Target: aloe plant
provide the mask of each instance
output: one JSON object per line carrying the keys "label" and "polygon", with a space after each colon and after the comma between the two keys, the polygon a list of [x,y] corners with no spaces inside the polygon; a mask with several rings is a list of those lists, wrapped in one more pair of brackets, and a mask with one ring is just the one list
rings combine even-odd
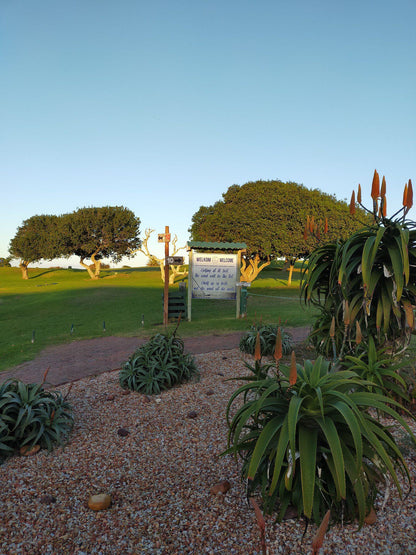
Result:
{"label": "aloe plant", "polygon": [[408,402],[407,386],[406,382],[400,374],[399,370],[406,365],[406,362],[398,362],[391,355],[387,356],[385,347],[377,349],[373,337],[369,336],[367,345],[362,346],[354,356],[347,355],[341,363],[342,368],[354,371],[367,382],[367,390],[383,394],[392,394],[403,402]]}
{"label": "aloe plant", "polygon": [[[291,368],[281,365],[279,376],[249,382],[236,390],[229,400],[226,413],[229,428],[228,447],[225,453],[239,455],[242,459],[242,479],[247,480],[247,494],[251,495],[255,489],[260,488],[265,510],[269,513],[278,508],[278,519],[282,519],[289,505],[295,505],[299,514],[319,523],[329,508],[334,517],[354,518],[357,506],[360,526],[386,474],[390,475],[401,496],[403,490],[397,474],[402,474],[410,485],[410,476],[404,459],[387,427],[372,415],[370,409],[374,408],[398,422],[415,439],[407,423],[391,406],[399,404],[382,395],[362,390],[366,383],[353,371],[335,371],[326,360],[320,357],[313,363],[306,360],[303,367],[292,363]],[[242,403],[237,410],[234,404],[241,396]]]}
{"label": "aloe plant", "polygon": [[156,334],[145,344],[137,349],[123,365],[119,374],[119,382],[121,387],[147,394],[157,394],[166,389],[188,380],[194,376],[199,376],[194,357],[184,353],[184,344],[182,339],[174,335]]}
{"label": "aloe plant", "polygon": [[23,446],[31,447],[38,444],[42,448],[52,450],[55,445],[63,444],[73,425],[74,419],[71,406],[60,392],[44,390],[43,384],[26,384],[19,380],[8,380],[0,385],[0,457],[4,458]]}
{"label": "aloe plant", "polygon": [[[408,345],[414,325],[413,306],[416,302],[416,225],[405,217],[412,204],[409,193],[404,197],[402,210],[390,219],[385,216],[386,201],[384,177],[381,192],[378,183],[378,175],[375,171],[372,190],[373,206],[373,225],[367,225],[344,241],[320,246],[309,256],[302,275],[301,295],[304,302],[313,304],[321,309],[321,314],[315,323],[311,338],[319,352],[329,355],[333,347],[327,333],[331,320],[335,317],[336,331],[334,339],[338,355],[342,356],[355,347],[355,331],[354,324],[357,320],[366,337],[373,336],[379,345],[387,344],[392,351],[398,351]],[[348,325],[345,321],[345,308],[348,304]],[[361,206],[361,191],[357,197]],[[406,189],[411,190],[411,180]]]}
{"label": "aloe plant", "polygon": [[[277,334],[279,327],[277,324],[267,324],[257,323],[252,325],[248,331],[241,338],[239,346],[240,351],[245,353],[254,355],[257,337],[257,334],[259,334],[261,350],[262,356],[268,356],[273,354],[275,347]],[[291,354],[292,346],[292,340],[290,335],[281,328],[282,350],[283,355]]]}

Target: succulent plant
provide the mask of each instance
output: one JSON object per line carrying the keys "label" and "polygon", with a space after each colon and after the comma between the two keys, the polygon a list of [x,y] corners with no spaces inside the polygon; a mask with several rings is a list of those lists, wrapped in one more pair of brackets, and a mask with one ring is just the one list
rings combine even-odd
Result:
{"label": "succulent plant", "polygon": [[43,384],[26,384],[19,380],[14,379],[6,381],[0,385],[0,458],[4,458],[24,446],[32,447],[36,444],[51,451],[55,445],[63,444],[73,425],[74,419],[71,406],[60,392],[44,390]]}
{"label": "succulent plant", "polygon": [[[272,355],[275,349],[277,333],[279,326],[276,324],[266,324],[258,323],[252,325],[250,328],[240,340],[239,349],[245,353],[254,355],[256,345],[257,335],[259,335],[261,352],[262,356],[268,356]],[[282,354],[286,355],[290,354],[292,347],[292,337],[281,328],[282,350]]]}
{"label": "succulent plant", "polygon": [[182,339],[174,335],[155,334],[148,342],[137,349],[123,365],[119,374],[119,382],[122,388],[130,389],[146,394],[157,394],[166,389],[186,381],[193,377],[199,375],[193,355],[184,353],[184,344]]}
{"label": "succulent plant", "polygon": [[[248,497],[259,487],[266,512],[277,510],[279,520],[283,517],[289,505],[295,506],[299,515],[314,520],[318,525],[329,508],[335,518],[354,519],[356,507],[361,525],[386,475],[390,475],[400,495],[402,495],[402,485],[398,478],[398,472],[410,483],[410,476],[402,454],[388,428],[375,417],[372,408],[396,421],[415,439],[407,423],[391,406],[401,408],[400,404],[380,394],[367,391],[365,381],[352,371],[337,371],[320,356],[315,362],[305,361],[303,368],[293,358],[290,368],[279,364],[279,375],[250,381],[236,390],[229,400],[226,414],[229,427],[228,449],[225,453],[242,457],[242,479],[247,481]],[[240,407],[234,408],[234,402],[241,398]]]}

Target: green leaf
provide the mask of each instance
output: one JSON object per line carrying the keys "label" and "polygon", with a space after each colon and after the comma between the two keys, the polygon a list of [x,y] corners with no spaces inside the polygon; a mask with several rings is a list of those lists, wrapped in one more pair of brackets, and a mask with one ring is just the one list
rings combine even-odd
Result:
{"label": "green leaf", "polygon": [[301,477],[304,513],[307,518],[311,518],[314,498],[316,464],[317,441],[319,431],[308,429],[303,426],[299,426],[299,447],[300,459]]}
{"label": "green leaf", "polygon": [[324,433],[332,455],[335,471],[334,480],[338,491],[341,498],[345,499],[346,495],[345,469],[344,464],[344,460],[340,440],[334,422],[329,418],[317,418],[316,420]]}

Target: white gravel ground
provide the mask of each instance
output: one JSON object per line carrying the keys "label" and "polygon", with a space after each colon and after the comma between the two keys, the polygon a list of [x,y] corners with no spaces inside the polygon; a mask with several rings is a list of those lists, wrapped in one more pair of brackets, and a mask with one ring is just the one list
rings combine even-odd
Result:
{"label": "white gravel ground", "polygon": [[[32,457],[13,457],[0,467],[0,555],[129,554],[208,554],[235,555],[260,554],[259,536],[253,509],[247,505],[239,475],[239,467],[232,457],[218,456],[226,448],[227,430],[224,416],[226,403],[238,384],[224,380],[244,373],[240,353],[236,350],[195,356],[201,372],[201,382],[187,384],[151,399],[134,393],[125,395],[118,384],[118,371],[109,372],[74,383],[69,399],[75,409],[76,423],[68,444],[50,453],[42,451]],[[334,526],[328,531],[322,554],[416,554],[416,496],[413,490],[403,502],[393,491],[383,511],[378,511],[378,522],[357,532],[357,526]],[[266,517],[267,548],[269,555],[299,553],[308,554],[316,528],[311,525],[302,542],[304,523],[292,519],[278,525],[272,517]],[[86,503],[93,493],[109,493],[114,501],[109,509],[99,512],[90,511]],[[231,485],[230,491],[221,498],[210,494],[211,485],[227,479]],[[416,454],[410,449],[406,458],[412,474],[416,476]],[[118,434],[121,427],[130,433],[124,437]],[[58,388],[65,393],[68,385]]]}

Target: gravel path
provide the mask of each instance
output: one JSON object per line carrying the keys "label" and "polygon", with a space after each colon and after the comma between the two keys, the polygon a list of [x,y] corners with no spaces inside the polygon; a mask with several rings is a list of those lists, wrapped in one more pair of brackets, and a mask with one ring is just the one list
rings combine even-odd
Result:
{"label": "gravel path", "polygon": [[[12,458],[0,467],[0,554],[5,555],[87,554],[118,555],[183,555],[187,554],[260,555],[258,530],[252,508],[247,506],[239,474],[239,466],[231,456],[219,457],[226,446],[227,430],[224,415],[226,403],[239,383],[226,379],[244,374],[241,353],[237,349],[195,355],[201,374],[200,382],[187,384],[151,398],[134,393],[124,394],[118,384],[118,371],[112,371],[75,381],[69,396],[75,411],[76,423],[67,446],[50,453],[40,452],[33,456]],[[393,489],[385,509],[378,512],[378,521],[356,533],[356,526],[335,526],[328,532],[322,553],[367,555],[416,554],[416,496],[413,490],[403,502]],[[265,520],[268,554],[309,554],[315,527],[311,525],[302,542],[303,523],[292,519],[278,525],[269,517]],[[87,507],[88,496],[95,493],[109,493],[113,504],[106,511],[94,512]],[[211,485],[226,479],[232,486],[226,494],[216,496],[210,493]],[[412,475],[416,476],[416,459],[414,453],[407,456]],[[129,435],[119,436],[120,428],[127,430]],[[56,388],[65,393],[69,385]]]}

